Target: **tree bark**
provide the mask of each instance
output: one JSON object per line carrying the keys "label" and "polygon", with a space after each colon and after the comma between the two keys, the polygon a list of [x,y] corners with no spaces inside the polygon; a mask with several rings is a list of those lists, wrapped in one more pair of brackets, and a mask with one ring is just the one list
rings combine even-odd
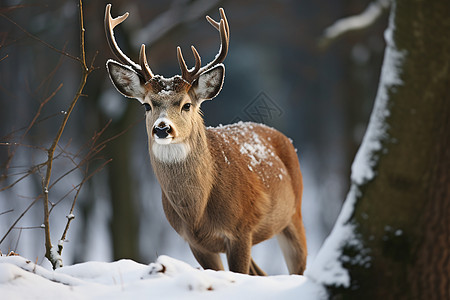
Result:
{"label": "tree bark", "polygon": [[[111,196],[112,214],[112,218],[110,224],[112,239],[113,259],[117,260],[126,258],[138,261],[141,259],[139,251],[139,205],[135,191],[134,182],[130,167],[131,161],[131,147],[133,138],[131,132],[128,132],[118,138],[108,143],[105,152],[114,160],[109,164],[108,175]],[[134,114],[129,104],[127,109],[120,121],[111,124],[110,129],[113,132],[119,132],[126,128],[126,124],[130,124]]]}
{"label": "tree bark", "polygon": [[[393,2],[390,21],[394,46],[398,52],[403,54],[400,60],[399,84],[386,86],[386,107],[389,112],[384,119],[385,132],[379,140],[381,147],[371,154],[373,176],[362,182],[353,182],[353,187],[357,189],[354,210],[348,222],[354,229],[354,235],[343,241],[342,254],[339,260],[350,275],[350,284],[346,287],[327,284],[331,299],[450,299],[450,17],[450,2],[446,0],[427,1],[419,0],[399,0]],[[380,83],[391,75],[387,69],[383,74]],[[389,69],[386,59],[383,68]]]}

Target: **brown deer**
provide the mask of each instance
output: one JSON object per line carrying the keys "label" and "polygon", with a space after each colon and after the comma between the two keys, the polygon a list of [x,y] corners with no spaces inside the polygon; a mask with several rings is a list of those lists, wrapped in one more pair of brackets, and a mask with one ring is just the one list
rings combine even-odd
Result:
{"label": "brown deer", "polygon": [[213,99],[220,91],[223,85],[225,68],[222,63],[227,55],[229,39],[229,26],[223,9],[220,9],[221,21],[217,22],[207,16],[208,22],[220,32],[221,45],[219,52],[213,61],[202,67],[200,56],[194,46],[191,47],[195,60],[195,67],[188,69],[179,46],[176,50],[182,75],[168,78],[153,74],[147,63],[145,45],[141,46],[138,65],[122,52],[115,41],[113,29],[128,17],[128,13],[113,19],[110,13],[111,5],[107,4],[105,16],[105,30],[110,47],[120,62],[108,60],[107,67],[111,80],[118,91],[127,97],[136,99],[145,106],[149,153],[153,169],[161,186],[163,207],[167,218],[173,228],[188,242],[195,257],[204,269],[224,270],[219,253],[226,253],[230,271],[256,275],[266,275],[251,258],[251,247],[276,235],[291,274],[302,274],[305,268],[307,249],[301,213],[302,177],[296,152],[290,140],[280,132],[264,125],[252,123],[240,123],[214,128],[205,128],[200,107],[203,101]]}

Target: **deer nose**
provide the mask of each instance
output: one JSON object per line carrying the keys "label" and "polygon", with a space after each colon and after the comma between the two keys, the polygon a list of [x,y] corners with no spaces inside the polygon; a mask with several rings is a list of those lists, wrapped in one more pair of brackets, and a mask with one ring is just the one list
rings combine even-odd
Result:
{"label": "deer nose", "polygon": [[153,134],[154,134],[159,138],[166,138],[172,131],[172,130],[171,126],[163,122],[161,122],[161,123],[154,127],[153,130]]}

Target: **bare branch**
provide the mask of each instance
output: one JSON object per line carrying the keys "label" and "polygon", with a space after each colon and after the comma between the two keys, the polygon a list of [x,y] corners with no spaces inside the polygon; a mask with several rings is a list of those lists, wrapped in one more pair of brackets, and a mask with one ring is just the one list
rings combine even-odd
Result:
{"label": "bare branch", "polygon": [[[18,129],[11,132],[0,138],[0,139],[4,140],[8,140],[9,139],[17,133],[21,131],[25,130],[29,127],[28,126],[24,126],[24,127]],[[35,125],[43,122],[56,116],[58,116],[65,113],[66,112],[60,111],[62,112],[52,114],[42,118],[42,119],[37,120],[35,123]],[[4,142],[2,143],[0,143],[0,145],[7,145],[12,144],[14,143]],[[19,144],[22,145],[24,144]],[[47,150],[46,148],[45,150]]]}
{"label": "bare branch", "polygon": [[[95,70],[94,63],[98,53],[97,51],[92,58],[89,67],[86,62],[85,43],[85,35],[83,11],[83,5],[82,0],[79,0],[80,36],[80,58],[75,57],[65,53],[65,46],[63,51],[57,49],[45,42],[34,36],[12,20],[0,13],[0,17],[4,18],[16,26],[30,37],[42,43],[49,48],[73,59],[79,62],[82,70],[79,86],[69,105],[68,110],[63,112],[63,118],[50,147],[46,149],[47,148],[28,146],[47,151],[47,160],[40,164],[34,166],[28,170],[21,169],[10,176],[14,176],[15,180],[7,186],[1,188],[0,192],[13,187],[18,183],[30,175],[41,171],[43,167],[46,167],[45,174],[41,174],[42,178],[42,194],[35,198],[13,223],[6,232],[0,241],[0,245],[13,229],[33,229],[37,226],[23,227],[15,227],[19,222],[36,202],[43,198],[44,210],[44,219],[43,224],[39,227],[44,229],[45,239],[45,256],[52,264],[53,268],[57,268],[62,266],[62,260],[61,256],[62,248],[62,242],[64,241],[68,231],[70,223],[73,218],[69,218],[68,223],[65,228],[60,242],[58,243],[58,247],[54,247],[51,242],[50,233],[50,224],[49,217],[53,207],[69,195],[71,192],[76,191],[72,204],[69,216],[72,216],[78,198],[82,187],[92,176],[104,168],[111,160],[106,161],[92,173],[89,173],[89,164],[92,160],[105,146],[105,142],[96,145],[101,135],[108,127],[109,123],[99,132],[96,132],[90,141],[84,147],[89,147],[89,151],[80,162],[76,158],[83,152],[81,148],[75,156],[68,151],[69,143],[62,147],[59,143],[68,121],[71,115],[79,98],[84,96],[83,91],[90,73]],[[31,129],[38,123],[46,120],[51,117],[60,114],[55,114],[39,120],[44,107],[56,94],[62,87],[61,83],[54,91],[41,101],[39,108],[33,118],[27,126],[8,135],[2,138],[7,141],[0,143],[0,146],[14,147],[12,153],[9,148],[10,156],[6,165],[6,170],[10,169],[10,162],[18,146],[24,146],[21,141],[27,136]],[[81,169],[84,165],[84,179],[56,203],[51,203],[49,193],[52,189],[61,179],[77,169]],[[68,158],[73,162],[75,167],[68,171],[51,183],[53,163],[59,158]],[[54,76],[55,72],[59,67],[62,61],[62,57],[54,70],[42,80],[42,82],[33,93],[38,91]],[[9,142],[14,136],[16,132],[21,132],[19,142],[14,141]],[[11,211],[0,212],[0,215],[5,214]],[[2,176],[0,179],[3,180],[9,176]],[[107,140],[114,139],[114,137]]]}
{"label": "bare branch", "polygon": [[[58,62],[51,72],[42,80],[38,87],[37,87],[35,92],[39,91],[46,82],[50,82],[53,78],[61,66],[64,60],[64,56],[60,56],[60,58],[58,61]],[[66,42],[62,50],[64,53],[67,46],[68,43]]]}
{"label": "bare branch", "polygon": [[44,106],[55,96],[58,91],[62,88],[63,84],[61,83],[51,95],[42,101],[34,117],[25,131],[26,132],[22,135],[25,136],[33,126],[37,120],[37,119],[40,115]]}
{"label": "bare branch", "polygon": [[14,209],[10,209],[3,212],[0,212],[0,216],[14,211]]}
{"label": "bare branch", "polygon": [[97,148],[102,147],[109,142],[119,137],[124,134],[137,124],[145,119],[145,116],[140,119],[136,120],[135,122],[131,124],[125,129],[112,137],[105,140],[100,143],[95,147]]}
{"label": "bare branch", "polygon": [[72,203],[72,205],[68,216],[67,217],[67,222],[59,243],[58,244],[58,253],[61,255],[63,248],[63,242],[65,241],[67,233],[68,230],[71,222],[74,218],[73,212],[74,212],[75,205],[82,187],[86,181],[87,181],[94,175],[98,172],[102,170],[106,165],[112,161],[112,159],[110,159],[105,162],[93,172],[84,178],[77,188],[77,192]]}
{"label": "bare branch", "polygon": [[19,234],[17,239],[16,244],[14,248],[14,252],[17,252],[18,245],[22,234],[23,229],[21,228],[16,228],[14,229],[19,229]]}
{"label": "bare branch", "polygon": [[[97,51],[87,65],[86,61],[85,44],[85,35],[82,0],[79,0],[80,34],[80,57],[78,58],[65,53],[65,48],[61,51],[34,36],[12,20],[0,13],[0,17],[4,18],[16,26],[30,37],[42,43],[47,47],[79,62],[82,69],[78,88],[69,105],[67,111],[62,112],[63,116],[61,123],[49,147],[39,147],[25,144],[21,142],[35,125],[61,113],[41,118],[45,105],[49,103],[63,87],[62,83],[53,90],[47,91],[48,85],[64,58],[60,56],[60,61],[54,70],[49,75],[45,77],[36,89],[28,89],[32,93],[43,92],[44,87],[45,94],[40,101],[39,107],[27,126],[13,132],[6,136],[1,138],[0,146],[6,146],[12,158],[18,146],[24,146],[46,151],[47,155],[45,162],[37,164],[28,169],[21,167],[14,166],[8,161],[6,169],[15,168],[6,176],[0,177],[0,181],[12,176],[12,180],[3,183],[8,186],[0,187],[0,192],[14,187],[23,180],[33,174],[39,174],[42,178],[42,191],[40,195],[28,202],[28,206],[22,211],[18,211],[19,216],[1,237],[0,244],[6,239],[12,230],[34,229],[39,227],[33,226],[17,226],[24,216],[28,213],[35,203],[43,199],[44,213],[44,220],[40,228],[44,229],[45,241],[45,256],[51,263],[54,269],[62,266],[61,253],[70,225],[77,200],[84,185],[93,175],[101,171],[111,160],[105,160],[96,156],[106,147],[108,142],[122,135],[143,119],[138,120],[121,132],[104,140],[102,136],[110,122],[103,127],[99,132],[95,132],[90,140],[80,150],[76,150],[74,155],[69,149],[69,143],[61,146],[61,138],[66,126],[79,98],[83,96],[83,91],[90,73],[95,70],[94,63],[98,53]],[[72,204],[66,226],[57,245],[53,246],[50,235],[50,215],[54,207],[69,196],[73,196]],[[72,187],[68,193],[55,203],[50,197],[54,186],[63,178],[78,169],[85,174],[82,180],[78,185]],[[52,173],[54,164],[58,158],[69,158],[75,166],[55,178],[55,172]],[[90,171],[89,165],[95,159],[102,160],[94,171]],[[0,212],[0,215],[7,214],[13,210]]]}
{"label": "bare branch", "polygon": [[39,4],[27,4],[25,5],[14,5],[3,7],[0,8],[0,13],[6,13],[14,11],[14,10],[24,8],[31,7],[36,6],[34,7],[43,6]]}
{"label": "bare branch", "polygon": [[42,199],[42,195],[40,195],[31,203],[30,204],[22,213],[13,223],[9,228],[0,241],[0,244],[4,241],[11,231],[22,218],[29,210],[38,200]]}
{"label": "bare branch", "polygon": [[52,144],[48,151],[47,167],[46,174],[43,180],[42,186],[44,201],[44,221],[46,257],[52,264],[54,269],[62,266],[62,261],[60,255],[52,245],[50,235],[49,216],[50,212],[49,207],[49,188],[55,151],[58,145],[60,139],[73,110],[84,89],[88,77],[92,70],[87,67],[85,51],[85,33],[83,11],[83,5],[82,0],[79,0],[80,33],[80,46],[81,58],[76,60],[80,62],[82,69],[82,74],[80,83],[77,92],[72,100],[68,109],[65,113],[63,120]]}
{"label": "bare branch", "polygon": [[[32,120],[19,139],[18,143],[20,144],[28,133],[31,128],[33,127],[41,113],[44,107],[56,94],[62,87],[62,83],[61,83],[54,92],[50,94],[47,98],[42,101],[41,102],[37,112]],[[2,179],[6,178],[7,177],[6,172],[8,171],[9,167],[10,164],[16,153],[17,147],[10,152],[6,161],[4,164],[5,173],[2,175]],[[56,70],[58,70],[62,62],[61,58],[58,63],[54,69],[41,83],[37,89],[38,91],[42,86],[49,78],[55,74]],[[17,145],[14,143],[10,143],[10,145]],[[10,133],[9,136],[12,136],[12,133]]]}
{"label": "bare branch", "polygon": [[32,174],[33,174],[41,167],[46,165],[46,163],[42,163],[37,165],[36,165],[31,168],[22,176],[18,179],[13,182],[7,186],[0,188],[0,192],[2,192],[13,187],[18,183]]}
{"label": "bare branch", "polygon": [[7,16],[0,12],[0,16],[7,20],[8,21],[13,24],[23,32],[29,37],[39,42],[47,47],[52,50],[67,57],[77,61],[81,62],[81,59],[70,54],[64,51],[62,51],[51,45],[39,38],[29,32],[21,26],[16,22],[11,19]]}
{"label": "bare branch", "polygon": [[42,229],[42,226],[22,226],[20,227],[14,227],[13,229],[23,230],[34,229]]}

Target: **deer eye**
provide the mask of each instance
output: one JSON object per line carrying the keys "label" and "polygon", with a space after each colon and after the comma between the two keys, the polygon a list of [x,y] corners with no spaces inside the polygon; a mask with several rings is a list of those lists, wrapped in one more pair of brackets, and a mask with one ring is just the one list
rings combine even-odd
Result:
{"label": "deer eye", "polygon": [[185,111],[189,111],[191,107],[191,103],[187,103],[183,105],[182,110]]}
{"label": "deer eye", "polygon": [[144,105],[146,111],[150,111],[151,109],[151,108],[150,104],[146,103],[142,104]]}

